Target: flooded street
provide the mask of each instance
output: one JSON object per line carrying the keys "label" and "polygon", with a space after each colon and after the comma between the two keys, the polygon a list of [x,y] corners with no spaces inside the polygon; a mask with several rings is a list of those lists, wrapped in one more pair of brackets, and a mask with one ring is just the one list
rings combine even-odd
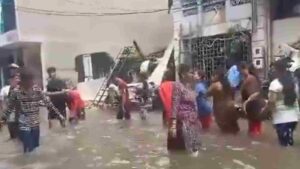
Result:
{"label": "flooded street", "polygon": [[203,146],[198,158],[192,158],[183,153],[173,154],[169,155],[166,149],[166,131],[161,124],[161,114],[153,112],[149,114],[147,121],[140,121],[138,114],[134,114],[132,121],[116,121],[114,113],[104,112],[99,113],[97,110],[88,110],[87,116],[87,120],[74,127],[70,126],[66,129],[62,129],[57,126],[51,132],[47,128],[46,113],[42,116],[41,147],[34,154],[28,155],[23,155],[21,146],[18,143],[7,141],[8,135],[6,129],[1,132],[0,143],[0,169],[87,169],[91,168],[112,169],[185,169],[290,169],[298,169],[300,156],[300,131],[296,132],[296,145],[292,148],[282,148],[278,146],[276,136],[270,124],[265,124],[265,133],[262,138],[257,140],[249,139],[246,132],[247,127],[245,121],[239,121],[242,129],[240,134],[236,136],[224,136],[219,133],[215,125],[209,133],[202,133]]}

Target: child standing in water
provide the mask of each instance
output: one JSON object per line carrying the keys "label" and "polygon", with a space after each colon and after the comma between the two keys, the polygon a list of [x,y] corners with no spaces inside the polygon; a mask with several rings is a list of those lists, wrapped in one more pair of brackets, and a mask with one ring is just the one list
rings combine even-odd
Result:
{"label": "child standing in water", "polygon": [[212,121],[212,106],[208,100],[206,96],[208,85],[207,81],[205,81],[205,73],[202,71],[200,70],[195,72],[195,78],[197,81],[195,86],[195,90],[197,95],[196,100],[197,100],[198,116],[201,123],[203,129],[207,129],[206,130],[210,128]]}

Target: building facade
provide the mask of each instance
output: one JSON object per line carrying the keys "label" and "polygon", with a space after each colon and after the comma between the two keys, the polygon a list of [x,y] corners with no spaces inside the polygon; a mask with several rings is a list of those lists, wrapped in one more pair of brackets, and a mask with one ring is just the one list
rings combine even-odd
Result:
{"label": "building facade", "polygon": [[[266,77],[269,65],[274,58],[278,44],[294,42],[296,38],[299,38],[299,9],[297,0],[292,0],[292,5],[284,7],[295,12],[279,17],[274,16],[280,12],[280,6],[289,2],[277,0],[185,0],[169,0],[169,6],[173,17],[174,27],[174,39],[179,40],[175,49],[177,60],[177,64],[183,62],[192,64],[194,68],[200,68],[206,71],[210,76],[213,71],[219,67],[225,67],[229,58],[233,56],[245,61],[252,62],[260,72],[261,77]],[[234,49],[240,52],[231,51]]]}
{"label": "building facade", "polygon": [[[127,1],[121,0],[105,0],[101,1],[95,0],[3,0],[1,4],[1,12],[4,19],[1,19],[0,52],[0,59],[9,60],[5,62],[15,62],[35,69],[41,85],[45,85],[47,76],[46,71],[47,67],[52,66],[57,67],[59,76],[70,79],[75,82],[77,81],[77,73],[75,70],[75,57],[84,54],[104,52],[113,57],[125,46],[132,45],[133,40],[137,41],[144,52],[148,53],[166,48],[172,38],[172,17],[168,15],[167,10],[157,10],[160,9],[166,9],[167,0],[131,0]],[[3,70],[6,64],[1,66]]]}

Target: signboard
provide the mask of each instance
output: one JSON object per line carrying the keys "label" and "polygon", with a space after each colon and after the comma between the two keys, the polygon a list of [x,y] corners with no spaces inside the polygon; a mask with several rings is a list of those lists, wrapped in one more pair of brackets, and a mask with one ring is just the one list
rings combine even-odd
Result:
{"label": "signboard", "polygon": [[230,0],[230,2],[232,6],[236,6],[244,4],[249,3],[252,1],[250,0]]}
{"label": "signboard", "polygon": [[194,15],[198,14],[198,4],[197,0],[181,0],[182,11],[184,16],[187,16]]}
{"label": "signboard", "polygon": [[214,10],[219,9],[225,8],[225,4],[226,0],[203,0],[202,3],[203,12],[209,12]]}

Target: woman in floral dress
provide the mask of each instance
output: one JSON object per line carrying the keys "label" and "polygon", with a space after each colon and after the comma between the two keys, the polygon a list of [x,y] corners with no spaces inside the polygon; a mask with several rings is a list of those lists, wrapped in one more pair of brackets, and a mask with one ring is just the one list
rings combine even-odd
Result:
{"label": "woman in floral dress", "polygon": [[178,70],[179,74],[180,82],[173,82],[172,104],[171,121],[169,126],[168,143],[168,150],[185,150],[192,155],[196,156],[201,145],[200,136],[200,132],[201,126],[197,116],[196,103],[196,95],[193,91],[193,84],[194,82],[193,73],[189,66],[183,64],[180,65]]}

